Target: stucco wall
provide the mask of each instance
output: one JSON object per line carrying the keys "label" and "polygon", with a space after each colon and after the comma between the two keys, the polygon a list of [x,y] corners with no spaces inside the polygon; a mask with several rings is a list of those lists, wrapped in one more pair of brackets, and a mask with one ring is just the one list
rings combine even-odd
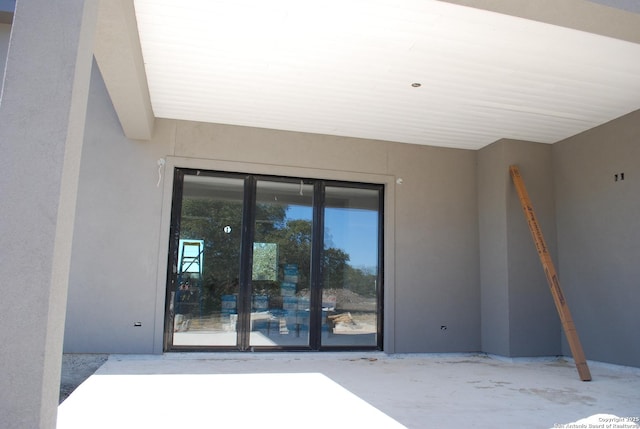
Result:
{"label": "stucco wall", "polygon": [[[158,120],[152,142],[125,139],[99,73],[94,65],[81,170],[67,315],[65,351],[75,352],[161,353],[164,291],[172,167],[179,166],[384,183],[386,187],[385,350],[393,352],[430,352],[481,351],[512,356],[570,353],[566,342],[558,341],[560,326],[506,168],[510,162],[519,164],[553,255],[588,359],[640,366],[640,343],[633,341],[640,326],[634,310],[639,306],[640,202],[638,196],[640,117],[639,111],[551,146],[504,140],[477,152],[327,136],[182,121]],[[168,160],[159,184],[157,159]],[[614,182],[614,174],[625,173],[625,181]]]}
{"label": "stucco wall", "polygon": [[396,221],[395,225],[396,245],[395,251],[396,259],[396,352],[455,352],[480,350],[480,317],[479,304],[477,203],[475,185],[476,169],[475,152],[471,151],[407,145],[389,145],[389,170],[403,179],[403,184],[396,187]]}
{"label": "stucco wall", "polygon": [[[560,277],[587,359],[640,367],[640,340],[638,342],[640,295],[640,111],[636,111],[611,122],[555,144],[553,149]],[[624,181],[615,181],[614,174],[625,173]],[[570,354],[566,341],[563,346],[564,354]]]}
{"label": "stucco wall", "polygon": [[[67,309],[64,346],[66,352],[151,353],[156,339],[155,322],[156,283],[161,203],[163,187],[157,187],[158,175],[157,160],[169,152],[169,147],[160,140],[155,142],[132,141],[125,138],[94,61],[81,164]],[[142,327],[135,327],[134,322],[142,322]]]}
{"label": "stucco wall", "polygon": [[508,174],[504,153],[504,144],[497,142],[478,151],[478,203],[480,282],[481,298],[481,338],[482,350],[488,353],[506,356],[510,354],[509,330],[509,287],[507,244],[507,194]]}
{"label": "stucco wall", "polygon": [[[158,120],[152,142],[131,141],[124,137],[98,71],[94,68],[82,162],[67,316],[65,351],[73,352],[159,353],[162,349],[162,329],[164,290],[163,270],[166,266],[171,167],[180,166],[382,183],[386,184],[385,350],[393,352],[479,351],[479,307],[476,178],[475,152],[375,141],[182,121]],[[167,158],[167,168],[158,187],[157,159]],[[403,178],[402,184],[396,185],[397,177]],[[142,322],[142,327],[134,327],[134,322]]]}
{"label": "stucco wall", "polygon": [[[551,356],[561,354],[560,337],[561,325],[545,275],[518,198],[516,190],[508,173],[507,196],[507,226],[510,323],[510,356]],[[552,170],[551,145],[537,143],[507,140],[505,158],[508,164],[518,165],[546,243],[554,263],[557,267],[557,256],[553,174]]]}
{"label": "stucco wall", "polygon": [[560,354],[560,325],[549,289],[509,172],[509,165],[518,165],[526,187],[552,257],[556,255],[556,235],[552,176],[551,145],[531,142],[503,139],[478,151],[478,187],[480,238],[480,280],[481,288],[482,350],[488,353],[514,357],[523,356],[547,356]]}

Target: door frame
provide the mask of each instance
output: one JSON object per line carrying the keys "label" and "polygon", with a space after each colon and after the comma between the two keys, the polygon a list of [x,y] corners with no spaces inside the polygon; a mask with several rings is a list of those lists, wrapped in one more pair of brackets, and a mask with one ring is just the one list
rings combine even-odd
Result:
{"label": "door frame", "polygon": [[396,315],[395,304],[395,212],[396,186],[400,179],[394,175],[371,172],[360,172],[280,165],[175,156],[165,156],[165,165],[160,172],[162,201],[160,205],[161,217],[157,238],[158,244],[155,309],[153,318],[154,332],[152,348],[154,354],[161,354],[165,352],[165,331],[164,327],[167,301],[166,293],[167,287],[166,281],[169,258],[168,240],[170,228],[174,179],[174,168],[183,168],[218,171],[233,174],[242,171],[252,174],[270,176],[311,178],[337,181],[367,183],[384,185],[384,199],[382,203],[384,212],[382,248],[383,263],[381,270],[384,287],[384,295],[379,303],[383,316],[380,321],[382,325],[381,335],[383,343],[382,350],[388,353],[396,353],[395,319]]}

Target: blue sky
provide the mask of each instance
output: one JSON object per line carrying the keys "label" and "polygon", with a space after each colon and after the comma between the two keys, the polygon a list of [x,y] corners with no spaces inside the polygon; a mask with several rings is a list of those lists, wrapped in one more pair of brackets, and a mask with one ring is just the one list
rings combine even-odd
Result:
{"label": "blue sky", "polygon": [[[327,208],[325,212],[325,246],[339,248],[350,255],[350,264],[355,267],[375,267],[377,263],[377,245],[378,233],[377,229],[378,215],[376,211],[368,210],[337,208]],[[287,211],[288,220],[297,219],[311,220],[312,214],[311,208],[307,207],[290,205]]]}

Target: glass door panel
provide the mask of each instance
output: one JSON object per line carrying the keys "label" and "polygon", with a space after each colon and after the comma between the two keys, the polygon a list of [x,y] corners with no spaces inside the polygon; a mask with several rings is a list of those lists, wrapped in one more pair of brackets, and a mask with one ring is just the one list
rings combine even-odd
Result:
{"label": "glass door panel", "polygon": [[379,300],[380,194],[379,189],[370,189],[328,186],[325,189],[323,278],[322,301],[322,327],[321,346],[378,346],[378,329],[379,323],[378,304]]}
{"label": "glass door panel", "polygon": [[166,350],[205,349],[221,350],[354,348],[375,349],[381,347],[382,290],[381,277],[382,206],[383,186],[317,180],[220,173],[176,168],[172,213],[165,332]]}
{"label": "glass door panel", "polygon": [[175,268],[174,289],[171,294],[173,323],[172,346],[237,346],[238,303],[244,179],[184,174],[179,225],[179,238],[177,242],[177,264]]}
{"label": "glass door panel", "polygon": [[257,180],[253,249],[250,340],[250,347],[271,346],[292,346],[309,347],[310,298],[311,280],[310,274],[311,266],[313,203],[313,185],[300,182],[289,182]]}

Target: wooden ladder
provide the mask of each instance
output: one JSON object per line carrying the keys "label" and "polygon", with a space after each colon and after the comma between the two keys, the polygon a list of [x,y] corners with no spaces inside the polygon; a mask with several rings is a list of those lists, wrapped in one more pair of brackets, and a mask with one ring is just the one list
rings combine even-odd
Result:
{"label": "wooden ladder", "polygon": [[567,303],[559,283],[557,274],[535,214],[528,194],[520,173],[519,168],[515,165],[510,165],[509,171],[517,191],[521,205],[536,247],[541,262],[566,336],[570,347],[577,370],[582,381],[591,381],[591,376],[579,338]]}

